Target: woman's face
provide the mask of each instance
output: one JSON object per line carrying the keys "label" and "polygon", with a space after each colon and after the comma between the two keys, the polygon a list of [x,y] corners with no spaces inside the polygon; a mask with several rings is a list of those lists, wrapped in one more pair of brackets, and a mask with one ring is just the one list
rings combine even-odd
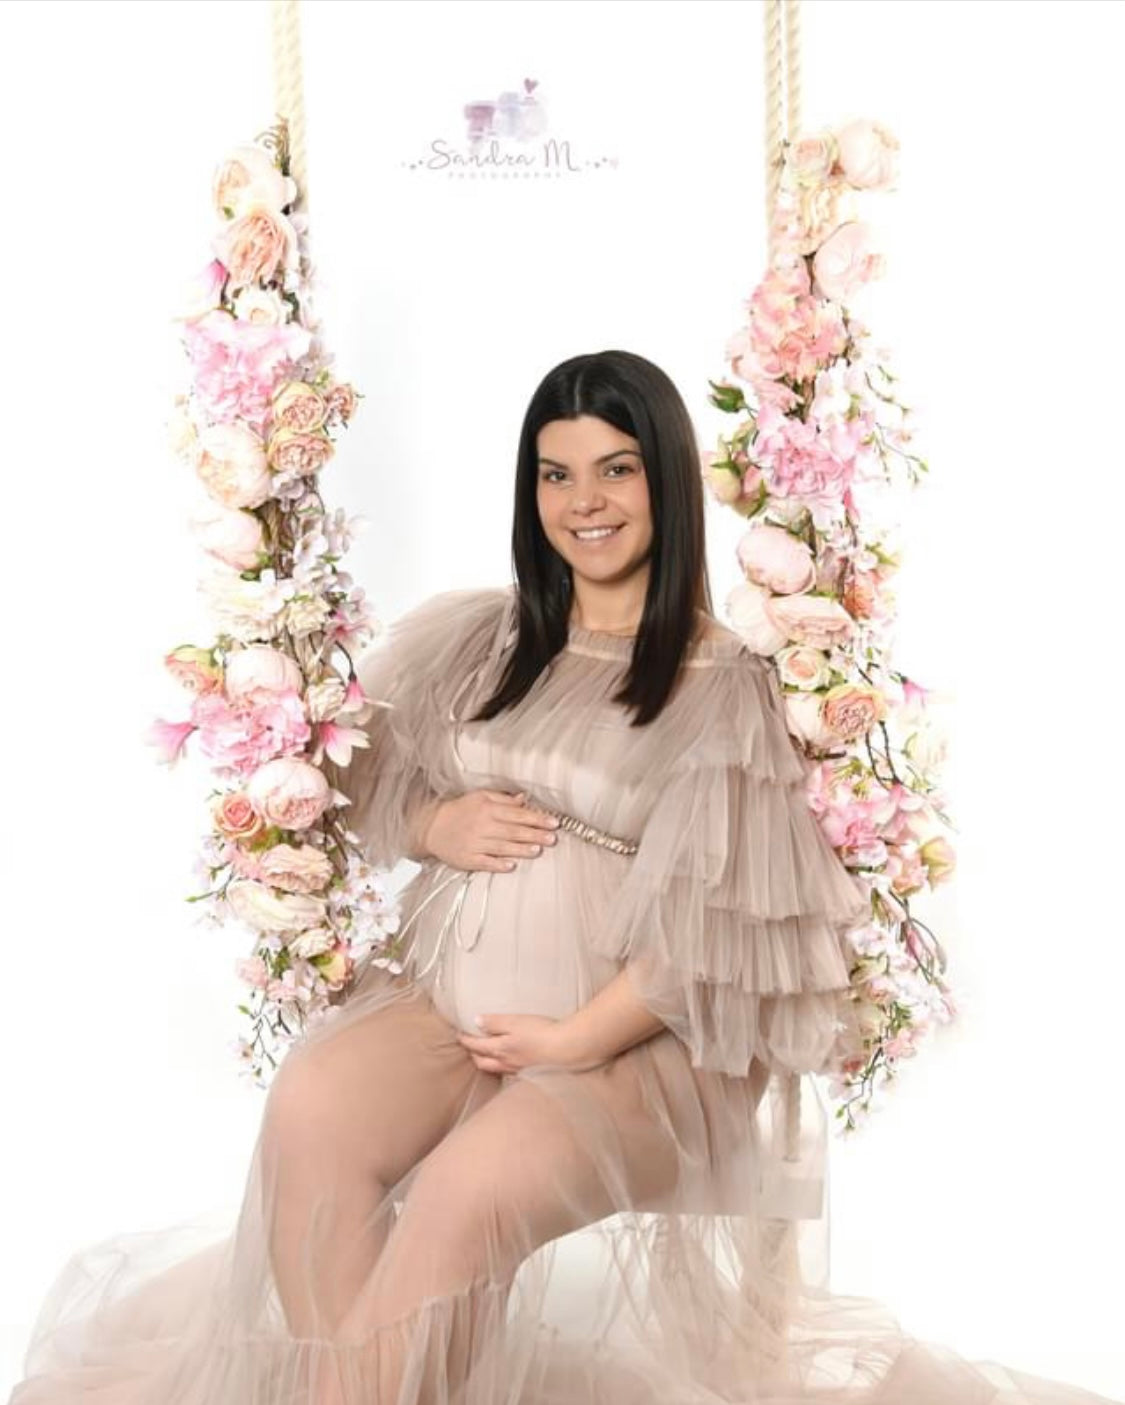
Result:
{"label": "woman's face", "polygon": [[[538,470],[537,501],[542,526],[550,543],[576,574],[601,584],[611,584],[628,578],[647,561],[653,538],[648,485],[638,441],[597,417],[584,415],[574,420],[557,420],[544,425],[537,435]],[[590,532],[596,528],[613,528],[611,532]]]}

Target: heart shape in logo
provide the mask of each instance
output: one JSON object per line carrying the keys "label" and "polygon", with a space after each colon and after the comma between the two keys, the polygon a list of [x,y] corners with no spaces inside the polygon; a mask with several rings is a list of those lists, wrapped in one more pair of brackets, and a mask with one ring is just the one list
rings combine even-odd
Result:
{"label": "heart shape in logo", "polygon": [[528,94],[532,93],[534,89],[538,86],[538,80],[536,80],[525,78],[523,82],[525,90]]}

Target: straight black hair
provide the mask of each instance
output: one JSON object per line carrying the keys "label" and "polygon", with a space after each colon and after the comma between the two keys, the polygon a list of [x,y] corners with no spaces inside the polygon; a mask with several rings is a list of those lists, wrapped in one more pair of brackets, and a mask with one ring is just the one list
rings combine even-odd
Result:
{"label": "straight black hair", "polygon": [[572,569],[548,541],[540,520],[537,501],[539,429],[553,421],[593,415],[638,440],[648,486],[653,532],[645,603],[627,674],[613,700],[634,709],[631,726],[643,726],[658,716],[673,691],[682,662],[698,626],[697,611],[713,612],[706,568],[702,466],[692,421],[675,384],[658,366],[638,355],[618,349],[572,357],[553,368],[535,390],[524,418],[517,454],[512,539],[512,559],[518,607],[518,635],[497,688],[470,720],[484,720],[521,701],[546,666],[567,642],[572,595]]}

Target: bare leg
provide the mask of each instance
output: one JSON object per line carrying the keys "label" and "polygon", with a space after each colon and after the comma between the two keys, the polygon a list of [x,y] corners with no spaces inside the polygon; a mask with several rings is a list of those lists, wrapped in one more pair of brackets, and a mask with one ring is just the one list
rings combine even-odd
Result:
{"label": "bare leg", "polygon": [[362,1284],[368,1279],[394,1222],[393,1188],[466,1112],[500,1091],[500,1078],[480,1072],[424,992],[416,988],[413,994],[380,1007],[338,1031],[291,1051],[270,1088],[261,1137],[264,1203],[273,1272],[289,1329],[295,1336],[331,1338]]}

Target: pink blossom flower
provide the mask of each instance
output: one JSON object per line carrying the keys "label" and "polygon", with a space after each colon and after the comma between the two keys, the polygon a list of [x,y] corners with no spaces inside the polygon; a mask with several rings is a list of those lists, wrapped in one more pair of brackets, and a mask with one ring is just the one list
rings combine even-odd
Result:
{"label": "pink blossom flower", "polygon": [[193,703],[192,718],[200,733],[200,745],[204,753],[217,767],[241,777],[255,771],[266,761],[303,751],[311,734],[300,696],[294,691],[275,693],[263,702],[250,697],[231,699],[215,694],[202,695]]}
{"label": "pink blossom flower", "polygon": [[241,980],[255,989],[265,990],[270,978],[265,962],[259,956],[240,960],[236,962],[236,973]]}
{"label": "pink blossom flower", "polygon": [[242,420],[261,435],[271,411],[271,401],[277,388],[296,373],[298,360],[310,350],[311,333],[297,324],[272,325],[238,320],[225,311],[215,310],[184,328],[184,343],[192,368],[195,393],[208,419],[219,422]]}
{"label": "pink blossom flower", "polygon": [[325,720],[320,723],[317,729],[317,743],[310,757],[314,764],[318,764],[325,753],[337,766],[346,767],[350,764],[352,748],[370,747],[370,739],[365,731],[359,728],[345,726],[333,721]]}
{"label": "pink blossom flower", "polygon": [[157,760],[161,764],[173,765],[179,760],[188,737],[196,730],[196,723],[192,721],[174,723],[158,718],[149,728],[145,735],[146,744],[156,747],[159,753]]}

